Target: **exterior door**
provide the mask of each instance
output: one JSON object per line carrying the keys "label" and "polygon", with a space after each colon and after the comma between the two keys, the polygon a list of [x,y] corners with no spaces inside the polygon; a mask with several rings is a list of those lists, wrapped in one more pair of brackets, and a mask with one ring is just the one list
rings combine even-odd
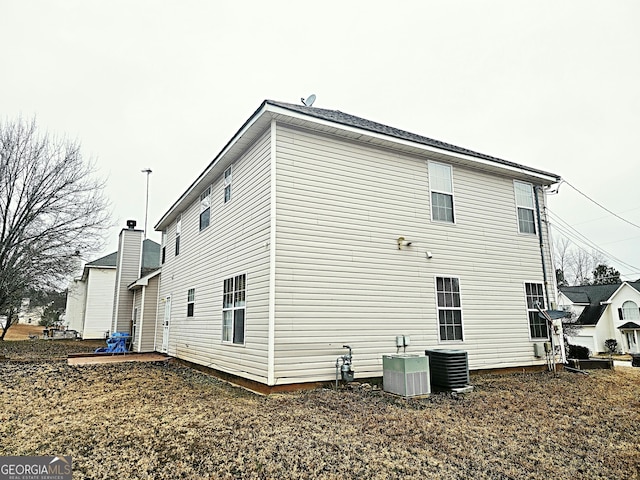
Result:
{"label": "exterior door", "polygon": [[639,351],[636,336],[636,331],[625,331],[625,334],[627,342],[629,349],[629,353],[636,353]]}
{"label": "exterior door", "polygon": [[165,300],[165,305],[163,321],[163,335],[161,353],[168,353],[169,339],[170,320],[171,310],[171,297],[167,296]]}

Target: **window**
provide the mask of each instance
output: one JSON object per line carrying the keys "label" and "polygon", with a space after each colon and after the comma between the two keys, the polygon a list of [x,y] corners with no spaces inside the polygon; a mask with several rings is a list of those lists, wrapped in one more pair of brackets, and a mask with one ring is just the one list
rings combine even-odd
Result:
{"label": "window", "polygon": [[211,187],[208,187],[200,196],[200,230],[202,230],[209,226],[210,222],[210,207],[211,203],[210,201]]}
{"label": "window", "polygon": [[166,229],[162,231],[162,237],[161,244],[162,242],[161,255],[161,263],[164,264],[166,259],[166,250],[167,234]]}
{"label": "window", "polygon": [[244,340],[246,295],[246,275],[242,274],[231,278],[225,279],[223,283],[223,306],[222,339],[223,342],[231,342],[235,344],[244,344]]}
{"label": "window", "polygon": [[194,290],[193,288],[188,290],[187,299],[187,317],[192,317],[194,316],[195,294],[195,288]]}
{"label": "window", "polygon": [[224,203],[228,203],[231,199],[232,177],[232,168],[231,166],[225,170],[224,175]]}
{"label": "window", "polygon": [[622,308],[619,309],[619,320],[640,320],[640,311],[636,303],[632,301],[626,301],[622,304]]}
{"label": "window", "polygon": [[180,245],[181,225],[181,215],[179,215],[176,221],[176,228],[175,249],[175,256],[178,256],[180,252]]}
{"label": "window", "polygon": [[540,308],[544,308],[543,285],[538,283],[525,283],[526,298],[531,339],[548,339],[548,329],[546,320],[539,315],[536,305],[540,305]]}
{"label": "window", "polygon": [[431,206],[432,220],[451,223],[454,223],[453,195],[452,172],[451,166],[433,162],[429,162],[429,180],[431,195]]}
{"label": "window", "polygon": [[438,312],[439,330],[440,341],[463,341],[462,312],[460,297],[459,279],[450,277],[436,277],[437,308]]}
{"label": "window", "polygon": [[518,218],[519,233],[536,234],[535,222],[534,205],[533,188],[531,184],[515,181],[514,185]]}

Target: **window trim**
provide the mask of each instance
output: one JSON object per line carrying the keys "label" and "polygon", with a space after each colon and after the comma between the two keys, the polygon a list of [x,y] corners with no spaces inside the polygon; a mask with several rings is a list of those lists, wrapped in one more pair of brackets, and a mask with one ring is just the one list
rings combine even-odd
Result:
{"label": "window trim", "polygon": [[[460,278],[458,275],[442,274],[434,275],[434,290],[436,314],[436,320],[438,340],[438,344],[463,344],[465,341],[464,314],[462,304],[462,291]],[[460,312],[460,323],[462,338],[460,339],[442,339],[440,332],[440,311],[446,311],[456,310]],[[460,307],[445,307],[447,306],[440,307],[438,299],[438,278],[447,279],[457,279],[458,283],[458,295],[460,303]]]}
{"label": "window trim", "polygon": [[[454,183],[453,174],[453,166],[450,164],[429,160],[427,165],[428,169],[429,192],[430,216],[432,222],[443,224],[456,224],[457,220]],[[451,198],[452,221],[443,220],[434,218],[433,193],[444,195],[449,195]],[[433,188],[432,169],[432,165],[437,165],[442,167],[446,167],[449,171],[451,186],[451,190],[450,192],[443,190]]]}
{"label": "window trim", "polygon": [[[513,180],[513,189],[515,202],[516,220],[518,232],[519,234],[531,236],[531,235],[535,236],[538,235],[536,222],[537,218],[535,208],[535,198],[536,192],[533,184],[529,182],[525,182],[518,180]],[[531,188],[531,195],[532,207],[519,205],[518,201],[518,197],[516,189],[516,184],[525,185]],[[520,220],[519,209],[524,209],[532,211],[532,216],[533,232],[526,232],[521,230],[520,225]]]}
{"label": "window trim", "polygon": [[533,337],[532,333],[532,328],[530,314],[534,312],[538,316],[538,311],[536,308],[530,309],[529,306],[527,291],[527,284],[539,285],[541,291],[540,296],[542,299],[542,305],[541,307],[544,311],[546,301],[544,291],[544,283],[541,281],[533,281],[527,280],[523,282],[524,301],[525,300],[526,317],[528,332],[530,341],[535,342],[542,342],[550,340],[550,335],[549,326],[545,324],[547,320],[536,317],[545,325],[547,336],[545,337]]}
{"label": "window trim", "polygon": [[180,253],[180,248],[181,230],[181,226],[182,214],[177,215],[176,223],[175,244],[175,256],[178,256]]}
{"label": "window trim", "polygon": [[[242,347],[246,345],[247,295],[247,279],[248,275],[245,273],[240,273],[235,275],[224,277],[222,283],[222,300],[221,323],[221,343],[225,345],[229,345]],[[234,341],[235,337],[235,311],[244,310],[243,321],[242,343]],[[231,329],[230,336],[231,340],[225,340],[224,329],[225,331],[225,321],[224,316],[227,311],[232,311],[231,322]],[[235,306],[236,293],[244,290],[244,300],[242,306]],[[225,295],[232,294],[235,304],[225,308]],[[240,290],[236,290],[236,279],[240,277],[244,277],[244,289]],[[228,292],[225,291],[225,284],[228,280],[232,280],[233,284],[232,291]]]}
{"label": "window trim", "polygon": [[161,242],[161,265],[165,263],[166,261],[166,251],[167,237],[168,237],[166,228],[162,231]]}
{"label": "window trim", "polygon": [[195,313],[195,288],[191,288],[187,290],[187,313],[186,317],[189,318],[193,318]]}
{"label": "window trim", "polygon": [[[232,201],[232,195],[233,187],[232,189],[233,175],[233,170],[231,164],[223,173],[223,203],[226,204]],[[227,199],[227,189],[228,187],[229,195]],[[229,175],[226,173],[229,172]]]}
{"label": "window trim", "polygon": [[[202,231],[208,228],[211,223],[211,196],[212,186],[210,185],[202,191],[199,197],[200,210],[199,219],[199,231]],[[203,222],[202,220],[204,212],[208,212],[207,224],[203,227]],[[205,209],[203,203],[206,198],[208,201],[208,205]]]}

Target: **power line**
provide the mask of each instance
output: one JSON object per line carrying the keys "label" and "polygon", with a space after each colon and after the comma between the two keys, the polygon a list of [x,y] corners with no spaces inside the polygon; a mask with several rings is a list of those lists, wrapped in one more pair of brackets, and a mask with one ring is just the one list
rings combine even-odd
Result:
{"label": "power line", "polygon": [[624,218],[605,207],[601,204],[594,200],[586,194],[581,191],[565,179],[562,181],[568,185],[581,195],[604,210],[610,214],[623,221],[635,227],[640,229],[640,225],[638,225]]}
{"label": "power line", "polygon": [[[574,228],[559,216],[547,208],[546,211],[558,220],[550,225],[554,227],[564,236],[589,247],[606,257],[634,271],[639,270],[638,267],[631,265],[616,257],[600,247]],[[587,251],[581,248],[585,252]]]}

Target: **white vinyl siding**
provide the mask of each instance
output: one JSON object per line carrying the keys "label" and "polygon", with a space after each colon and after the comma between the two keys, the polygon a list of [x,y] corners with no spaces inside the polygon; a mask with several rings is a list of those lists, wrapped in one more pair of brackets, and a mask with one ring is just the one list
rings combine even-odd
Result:
{"label": "white vinyl siding", "polygon": [[[539,244],[534,236],[519,235],[513,226],[514,197],[513,178],[455,164],[455,228],[444,222],[431,222],[428,160],[423,156],[388,150],[335,136],[277,124],[277,188],[278,196],[276,274],[275,384],[334,379],[336,357],[343,354],[342,344],[352,345],[357,378],[382,375],[381,354],[394,353],[396,334],[410,335],[412,351],[419,352],[439,345],[434,275],[440,270],[464,280],[464,340],[471,368],[496,368],[539,363],[530,346],[527,312],[523,307],[523,283],[529,279],[543,281]],[[397,239],[400,235],[413,243],[410,249],[397,250]],[[545,241],[546,269],[551,272],[550,253]],[[426,259],[426,251],[432,251],[433,259]]]}
{"label": "white vinyl siding", "polygon": [[454,223],[453,179],[452,178],[452,166],[430,161],[428,163],[429,179],[429,183],[431,194],[431,210],[432,220],[442,222]]}
{"label": "white vinyl siding", "polygon": [[86,286],[86,301],[84,309],[84,325],[82,333],[83,339],[104,339],[106,332],[110,332],[112,327],[112,316],[114,304],[114,293],[116,278],[116,268],[90,268],[88,274]]}
{"label": "white vinyl siding", "polygon": [[[168,354],[188,361],[232,374],[240,375],[263,383],[267,382],[267,362],[270,213],[270,139],[268,130],[233,161],[233,201],[224,204],[224,166],[212,174],[210,214],[211,224],[206,230],[199,230],[200,205],[199,193],[190,205],[182,210],[182,243],[189,246],[183,249],[178,257],[171,256],[163,266],[160,299],[171,295],[171,319]],[[251,300],[246,307],[246,322],[243,348],[233,348],[222,342],[222,310],[223,280],[244,272],[250,280],[246,293]],[[162,344],[162,322],[164,315],[164,303],[161,299],[158,309],[156,348],[160,351]],[[196,306],[194,317],[187,317],[187,291],[194,287]],[[175,234],[175,220],[169,228],[169,238]]]}
{"label": "white vinyl siding", "polygon": [[516,201],[518,221],[518,228],[520,233],[536,234],[534,205],[535,205],[533,194],[534,194],[533,186],[531,184],[517,181],[514,181],[514,186]]}

